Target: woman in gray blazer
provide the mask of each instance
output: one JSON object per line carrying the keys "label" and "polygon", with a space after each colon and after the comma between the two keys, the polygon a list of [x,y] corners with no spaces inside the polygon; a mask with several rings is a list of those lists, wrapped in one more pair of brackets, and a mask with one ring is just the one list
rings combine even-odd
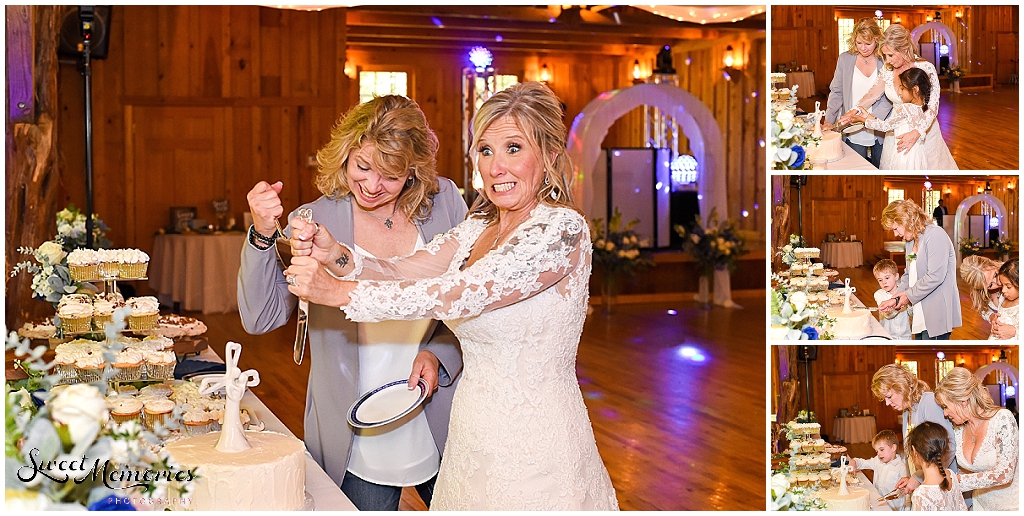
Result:
{"label": "woman in gray blazer", "polygon": [[[873,18],[862,18],[853,29],[849,41],[849,51],[840,54],[830,88],[825,117],[826,124],[835,124],[842,115],[852,109],[854,105],[873,85],[877,74],[884,64],[879,49],[883,34]],[[857,132],[844,135],[844,141],[853,149],[878,168],[880,163],[885,133],[863,128]],[[884,120],[889,116],[893,104],[882,94],[871,108],[871,112],[877,119]]]}
{"label": "woman in gray blazer", "polygon": [[907,268],[897,287],[897,293],[894,298],[879,304],[879,310],[884,311],[901,308],[909,304],[913,305],[911,331],[917,340],[948,340],[953,328],[962,326],[962,320],[959,294],[956,281],[956,260],[953,244],[945,231],[934,223],[933,218],[911,200],[898,200],[889,204],[882,212],[882,226],[905,241]]}
{"label": "woman in gray blazer", "polygon": [[[305,406],[304,439],[308,451],[360,510],[397,510],[403,486],[415,486],[426,504],[430,504],[434,483],[446,441],[452,398],[463,362],[457,340],[447,327],[434,321],[415,321],[409,326],[383,328],[351,322],[336,309],[310,303],[308,323],[310,372]],[[332,129],[331,141],[316,155],[320,166],[314,183],[324,195],[303,207],[312,209],[313,220],[341,242],[382,259],[408,255],[464,220],[468,209],[452,180],[436,176],[437,139],[416,102],[389,94],[356,106]],[[283,184],[260,182],[247,195],[254,222],[243,250],[238,282],[238,303],[244,328],[251,334],[265,333],[287,324],[297,304],[273,253],[277,219],[285,213],[279,195]],[[345,413],[360,394],[387,382],[408,377],[413,385],[421,377],[429,383],[431,392],[441,386],[427,401],[422,414],[417,413],[367,433],[351,428]]]}

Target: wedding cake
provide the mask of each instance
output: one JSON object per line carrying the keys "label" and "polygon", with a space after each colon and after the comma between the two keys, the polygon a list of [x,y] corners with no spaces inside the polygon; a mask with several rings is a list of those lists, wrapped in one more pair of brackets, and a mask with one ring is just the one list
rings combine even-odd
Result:
{"label": "wedding cake", "polygon": [[242,452],[229,453],[218,451],[215,447],[220,436],[219,431],[178,440],[166,445],[165,450],[185,469],[198,468],[199,479],[193,481],[194,487],[191,503],[183,509],[196,510],[252,510],[264,511],[277,510],[294,511],[302,508],[305,501],[305,448],[303,442],[293,437],[271,432],[246,431],[245,436],[252,448]]}
{"label": "wedding cake", "polygon": [[871,334],[871,326],[870,322],[872,318],[870,310],[853,308],[850,313],[844,313],[842,307],[826,311],[828,316],[834,318],[836,322],[833,327],[833,333],[836,339],[857,339]]}
{"label": "wedding cake", "polygon": [[825,503],[828,511],[866,511],[870,510],[869,492],[867,488],[853,487],[848,487],[848,494],[840,494],[840,487],[820,491],[818,495],[819,499]]}
{"label": "wedding cake", "polygon": [[842,139],[839,133],[831,131],[826,131],[822,133],[820,142],[817,144],[808,144],[805,150],[807,158],[812,161],[825,161],[829,162],[838,160],[843,157],[842,143]]}

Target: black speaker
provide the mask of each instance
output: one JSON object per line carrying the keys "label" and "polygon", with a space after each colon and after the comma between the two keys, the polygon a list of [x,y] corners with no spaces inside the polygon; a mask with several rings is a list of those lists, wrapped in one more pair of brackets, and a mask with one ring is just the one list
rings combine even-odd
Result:
{"label": "black speaker", "polygon": [[[675,191],[670,194],[670,223],[673,228],[677,225],[689,230],[700,211],[699,203],[696,191]],[[680,248],[682,244],[682,237],[674,230],[670,232],[670,247],[675,248]]]}
{"label": "black speaker", "polygon": [[82,30],[82,21],[92,15],[91,26],[91,48],[90,55],[91,59],[104,59],[108,56],[109,44],[109,34],[112,6],[80,6],[76,9],[71,9],[65,14],[60,26],[60,42],[58,48],[58,55],[69,57],[81,57],[83,53],[80,47],[83,43]]}
{"label": "black speaker", "polygon": [[811,361],[816,360],[817,356],[817,346],[807,345],[802,345],[797,348],[798,358],[801,361]]}
{"label": "black speaker", "polygon": [[940,56],[939,61],[939,67],[940,73],[942,73],[950,68],[950,60],[949,56]]}

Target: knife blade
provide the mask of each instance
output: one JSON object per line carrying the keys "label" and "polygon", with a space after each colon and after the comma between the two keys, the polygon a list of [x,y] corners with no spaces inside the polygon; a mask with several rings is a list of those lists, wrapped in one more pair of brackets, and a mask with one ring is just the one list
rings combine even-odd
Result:
{"label": "knife blade", "polygon": [[[297,365],[301,365],[304,355],[306,344],[309,306],[308,301],[300,298],[298,304],[298,316],[297,331],[293,349],[293,359]],[[303,220],[308,223],[312,222],[312,210],[308,208],[300,208],[297,215]]]}

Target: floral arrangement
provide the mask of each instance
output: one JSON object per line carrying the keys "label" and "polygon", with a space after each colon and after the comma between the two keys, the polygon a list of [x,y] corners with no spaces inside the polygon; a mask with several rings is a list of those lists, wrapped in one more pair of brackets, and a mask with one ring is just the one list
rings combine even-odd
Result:
{"label": "floral arrangement", "polygon": [[605,229],[603,218],[593,219],[592,226],[593,263],[600,266],[609,276],[621,273],[625,273],[631,276],[635,274],[637,270],[654,265],[654,261],[647,252],[640,249],[649,245],[648,240],[641,240],[633,229],[639,222],[636,218],[623,226],[621,213],[616,207]]}
{"label": "floral arrangement", "polygon": [[695,258],[703,275],[711,275],[715,269],[726,267],[731,271],[735,269],[740,257],[748,252],[744,245],[745,241],[738,229],[734,220],[727,220],[719,221],[716,208],[712,208],[706,226],[699,215],[695,219],[688,230],[678,224],[674,228],[682,239],[682,249]]}
{"label": "floral arrangement", "polygon": [[67,253],[64,249],[64,244],[59,236],[54,240],[45,242],[37,248],[19,247],[20,253],[32,255],[36,262],[24,261],[15,265],[11,272],[11,278],[23,271],[27,271],[33,275],[31,286],[34,298],[46,301],[56,305],[64,295],[77,292],[82,289],[89,289],[93,285],[76,282],[71,279],[67,261]]}
{"label": "floral arrangement", "polygon": [[959,248],[961,253],[964,257],[979,254],[981,251],[981,246],[977,239],[969,237],[962,237],[959,242]]}
{"label": "floral arrangement", "polygon": [[773,287],[771,295],[771,310],[769,340],[828,340],[833,338],[832,333],[825,331],[820,333],[814,325],[818,324],[823,328],[831,328],[829,318],[819,313],[817,309],[808,305],[807,293],[800,291],[788,292]]}
{"label": "floral arrangement", "polygon": [[998,238],[991,242],[991,246],[998,254],[1003,255],[1010,253],[1013,250],[1014,246],[1013,242],[1009,238],[1003,239]]}
{"label": "floral arrangement", "polygon": [[[85,226],[86,218],[72,203],[69,206],[56,214],[57,230],[57,236],[62,240],[65,251],[69,252],[75,249],[86,247],[86,230]],[[106,238],[107,225],[99,218],[97,214],[93,213],[93,236],[94,248],[108,248],[112,247],[112,242]]]}
{"label": "floral arrangement", "polygon": [[810,494],[809,490],[805,488],[791,485],[786,475],[781,472],[772,476],[770,487],[771,501],[771,509],[774,511],[799,511],[826,510],[826,505],[820,499]]}
{"label": "floral arrangement", "polygon": [[962,67],[961,68],[959,65],[951,67],[945,69],[945,74],[950,81],[958,81],[963,78],[966,74]]}
{"label": "floral arrangement", "polygon": [[776,170],[800,170],[810,166],[805,149],[808,144],[817,144],[821,139],[812,136],[805,125],[805,119],[796,117],[795,113],[796,91],[794,86],[790,101],[777,101],[771,103],[770,157],[772,162],[772,168]]}
{"label": "floral arrangement", "polygon": [[[181,412],[176,412],[167,427],[158,425],[156,433],[150,432],[133,420],[118,424],[111,420],[104,395],[107,388],[106,382],[70,385],[55,391],[54,386],[59,376],[51,374],[52,364],[45,364],[42,358],[47,346],[30,349],[28,339],[19,340],[15,332],[10,332],[5,349],[22,359],[18,365],[29,373],[29,379],[5,382],[5,462],[7,474],[5,493],[7,510],[35,510],[85,508],[92,510],[132,510],[131,500],[165,500],[169,497],[190,497],[196,475],[195,470],[183,470],[163,449],[155,450],[169,428],[173,428]],[[123,330],[125,311],[118,311],[108,332]],[[42,469],[48,461],[54,461],[49,469]],[[62,461],[73,466],[58,467]]]}
{"label": "floral arrangement", "polygon": [[806,241],[802,236],[795,234],[791,234],[789,238],[789,244],[782,247],[776,252],[776,256],[781,256],[783,264],[792,265],[797,259],[795,256],[794,249],[797,248],[806,247]]}

